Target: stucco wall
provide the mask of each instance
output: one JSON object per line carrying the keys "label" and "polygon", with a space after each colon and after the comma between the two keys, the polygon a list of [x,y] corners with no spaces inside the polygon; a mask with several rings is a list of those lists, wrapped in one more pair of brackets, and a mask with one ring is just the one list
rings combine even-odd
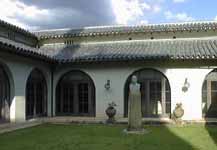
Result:
{"label": "stucco wall", "polygon": [[[48,64],[38,61],[27,58],[1,53],[0,58],[0,62],[4,67],[9,77],[11,86],[10,88],[11,92],[11,96],[10,117],[12,122],[20,122],[25,121],[25,96],[26,84],[28,77],[30,73],[34,68],[38,68],[43,72],[45,77],[47,81],[48,93],[48,116],[51,116],[51,111],[52,109],[55,116],[55,94],[56,86],[61,76],[70,71],[75,70],[79,70],[83,71],[89,75],[92,79],[95,85],[96,91],[96,117],[102,118],[106,118],[105,111],[109,102],[114,101],[117,105],[117,118],[122,118],[124,113],[124,89],[125,83],[128,77],[134,72],[140,69],[150,68],[155,69],[159,71],[165,75],[168,79],[170,84],[171,90],[171,104],[172,108],[171,111],[173,111],[177,103],[182,103],[184,108],[185,112],[183,119],[188,120],[195,120],[202,119],[201,99],[201,95],[202,85],[205,78],[207,74],[215,68],[213,65],[211,69],[206,66],[200,67],[188,67],[189,65],[182,66],[176,65],[167,64],[161,65],[143,63],[135,64],[121,64],[105,65],[101,64],[89,65],[83,65],[77,66],[73,65],[63,66],[59,66],[55,69],[54,74],[53,87],[53,104],[51,107],[51,74],[50,69]],[[187,92],[183,92],[182,89],[186,78],[190,86]],[[104,85],[108,79],[111,81],[111,90],[105,90]]]}
{"label": "stucco wall", "polygon": [[11,96],[10,117],[11,122],[22,122],[26,120],[25,115],[25,104],[26,84],[27,80],[31,72],[34,68],[37,68],[41,70],[44,74],[46,81],[47,79],[48,95],[48,104],[49,102],[48,109],[48,115],[52,114],[51,113],[51,110],[49,106],[51,101],[51,85],[50,87],[51,80],[50,71],[48,65],[42,62],[38,61],[36,61],[30,58],[21,57],[3,53],[0,53],[0,62],[4,67],[5,70],[9,77],[10,83]]}
{"label": "stucco wall", "polygon": [[[208,67],[199,68],[199,67],[192,68],[188,67],[178,67],[180,68],[172,67],[169,68],[164,66],[158,67],[154,67],[150,65],[145,65],[139,64],[141,65],[126,66],[128,65],[118,66],[120,65],[106,66],[98,65],[90,67],[83,67],[79,66],[75,67],[58,67],[54,74],[54,85],[53,89],[55,92],[55,88],[60,77],[64,74],[72,70],[81,70],[88,74],[93,80],[96,88],[96,117],[101,117],[106,118],[105,111],[109,102],[114,101],[117,105],[117,117],[122,119],[124,112],[124,89],[125,83],[129,75],[131,75],[133,72],[143,68],[152,68],[157,70],[161,72],[168,78],[171,88],[171,101],[172,111],[173,111],[177,103],[182,103],[184,108],[185,112],[183,119],[188,120],[195,120],[202,119],[201,98],[201,91],[203,82],[205,77],[212,69],[208,69]],[[186,78],[190,86],[188,91],[184,92],[182,89]],[[111,88],[109,91],[105,90],[104,85],[108,79],[111,81]],[[55,102],[54,100],[53,107],[53,112],[55,115]],[[55,100],[55,94],[53,96]]]}

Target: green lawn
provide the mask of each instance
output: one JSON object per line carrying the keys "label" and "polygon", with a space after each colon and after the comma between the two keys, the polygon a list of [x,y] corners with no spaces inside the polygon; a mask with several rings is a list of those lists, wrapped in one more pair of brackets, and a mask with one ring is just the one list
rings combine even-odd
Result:
{"label": "green lawn", "polygon": [[217,126],[210,126],[194,125],[182,127],[169,126],[171,127],[163,126],[144,126],[151,132],[144,135],[127,135],[122,132],[126,126],[122,125],[107,126],[105,125],[59,125],[45,124],[40,126],[24,129],[18,130],[14,132],[2,134],[0,136],[0,150],[138,150],[185,150],[194,149],[213,150],[217,149]]}

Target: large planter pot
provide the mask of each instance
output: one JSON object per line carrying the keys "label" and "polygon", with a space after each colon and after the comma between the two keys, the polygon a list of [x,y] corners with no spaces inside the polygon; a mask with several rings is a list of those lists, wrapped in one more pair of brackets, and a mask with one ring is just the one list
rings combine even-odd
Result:
{"label": "large planter pot", "polygon": [[108,117],[107,123],[114,123],[115,121],[115,117],[114,117],[116,114],[116,109],[113,107],[108,107],[105,112],[106,112],[106,114]]}
{"label": "large planter pot", "polygon": [[177,119],[181,119],[183,117],[184,113],[184,109],[182,108],[182,104],[176,104],[176,107],[174,111],[173,112],[175,118]]}

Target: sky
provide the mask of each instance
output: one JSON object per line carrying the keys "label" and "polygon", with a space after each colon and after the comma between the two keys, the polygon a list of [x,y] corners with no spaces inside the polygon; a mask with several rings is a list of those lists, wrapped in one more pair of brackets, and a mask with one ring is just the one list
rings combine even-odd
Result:
{"label": "sky", "polygon": [[0,19],[21,27],[32,31],[37,30],[41,30],[63,28],[79,28],[87,26],[97,26],[120,25],[135,25],[152,24],[163,23],[178,22],[201,21],[212,21],[217,20],[217,0],[1,0],[0,7]]}

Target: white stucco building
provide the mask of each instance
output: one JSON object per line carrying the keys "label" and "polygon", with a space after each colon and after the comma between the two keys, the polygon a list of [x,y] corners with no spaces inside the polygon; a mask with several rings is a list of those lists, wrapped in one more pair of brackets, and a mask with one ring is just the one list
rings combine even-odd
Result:
{"label": "white stucco building", "polygon": [[[7,23],[0,21],[0,121],[23,122],[29,119],[41,117],[70,116],[74,116],[107,119],[105,111],[109,103],[113,101],[117,104],[117,113],[116,118],[121,119],[127,116],[128,100],[128,87],[130,78],[133,74],[137,76],[141,85],[142,101],[142,113],[144,118],[170,118],[173,111],[177,103],[182,103],[185,112],[183,118],[185,120],[202,120],[208,118],[217,118],[217,73],[215,69],[217,66],[217,22],[193,22],[174,24],[163,24],[136,26],[119,26],[91,27],[79,29],[62,29],[42,31],[31,33]],[[109,88],[105,88],[105,84],[109,84]]]}

